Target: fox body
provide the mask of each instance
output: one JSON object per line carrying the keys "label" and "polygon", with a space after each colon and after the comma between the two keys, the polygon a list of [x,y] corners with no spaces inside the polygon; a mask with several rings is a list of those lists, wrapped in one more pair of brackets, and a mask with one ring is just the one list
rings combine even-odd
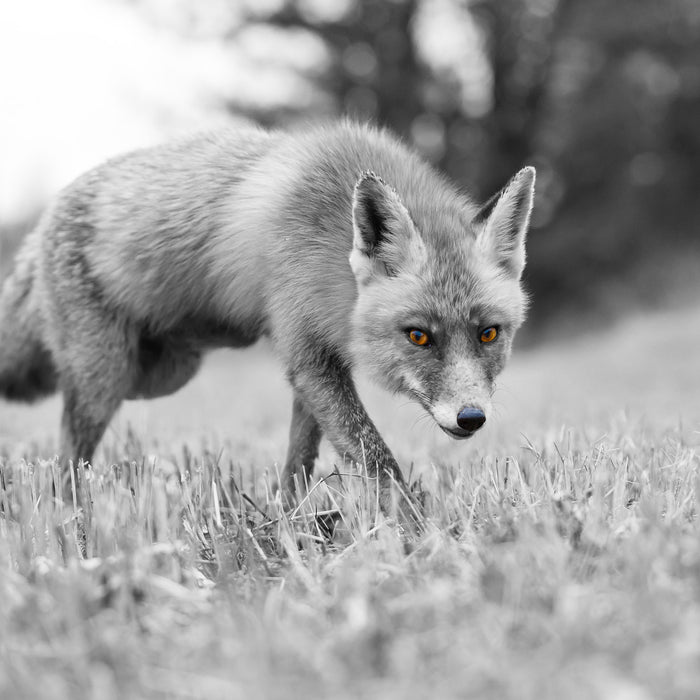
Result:
{"label": "fox body", "polygon": [[247,129],[203,135],[117,157],[88,172],[62,191],[26,240],[0,296],[0,396],[28,401],[60,389],[64,398],[60,451],[65,461],[90,460],[112,416],[124,399],[170,395],[197,373],[204,351],[217,346],[242,347],[269,335],[294,390],[293,413],[282,487],[290,494],[310,476],[323,433],[338,450],[379,476],[380,493],[385,501],[392,481],[402,482],[399,467],[358,398],[350,371],[361,363],[391,391],[402,392],[417,400],[446,432],[456,438],[468,437],[485,421],[494,380],[509,355],[513,334],[524,320],[525,302],[520,280],[525,260],[524,241],[533,198],[534,170],[525,168],[497,195],[479,208],[388,132],[347,122],[290,133]]}

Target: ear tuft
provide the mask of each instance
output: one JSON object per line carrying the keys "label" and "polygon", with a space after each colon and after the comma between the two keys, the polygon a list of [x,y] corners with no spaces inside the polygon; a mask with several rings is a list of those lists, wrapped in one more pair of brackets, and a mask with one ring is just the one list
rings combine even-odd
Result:
{"label": "ear tuft", "polygon": [[525,265],[525,238],[529,223],[533,204],[536,173],[535,168],[529,166],[520,170],[501,191],[486,202],[472,220],[472,225],[476,231],[480,245],[494,256],[497,263],[513,277],[520,278]]}

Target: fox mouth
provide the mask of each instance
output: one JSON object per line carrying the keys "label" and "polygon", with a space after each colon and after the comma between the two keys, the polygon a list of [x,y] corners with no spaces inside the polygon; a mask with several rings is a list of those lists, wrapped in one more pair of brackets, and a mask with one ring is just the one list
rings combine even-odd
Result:
{"label": "fox mouth", "polygon": [[477,432],[464,429],[458,426],[452,427],[447,427],[443,425],[433,411],[434,406],[424,393],[409,389],[408,393],[430,414],[442,431],[454,439],[459,440],[463,440],[471,438]]}
{"label": "fox mouth", "polygon": [[467,439],[473,436],[475,431],[471,431],[465,430],[461,428],[448,428],[444,426],[440,425],[440,427],[446,434],[455,439]]}

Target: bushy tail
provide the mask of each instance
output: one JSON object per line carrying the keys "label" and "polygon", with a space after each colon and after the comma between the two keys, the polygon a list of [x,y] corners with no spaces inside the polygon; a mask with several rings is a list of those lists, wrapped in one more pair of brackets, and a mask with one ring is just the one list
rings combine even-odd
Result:
{"label": "bushy tail", "polygon": [[0,396],[11,400],[32,401],[52,393],[56,390],[57,381],[55,368],[49,352],[41,341],[41,321],[34,288],[36,263],[26,242],[25,247],[18,255],[14,272],[5,281],[0,294]]}

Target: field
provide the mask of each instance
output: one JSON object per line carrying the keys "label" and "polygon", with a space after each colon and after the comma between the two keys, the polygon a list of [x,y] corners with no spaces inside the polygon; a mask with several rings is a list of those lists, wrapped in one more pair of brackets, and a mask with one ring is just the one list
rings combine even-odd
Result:
{"label": "field", "polygon": [[[697,698],[700,693],[700,401],[700,313],[692,308],[633,318],[582,337],[550,336],[535,349],[518,350],[502,379],[496,418],[469,444],[449,442],[416,407],[361,385],[370,410],[406,471],[425,491],[426,517],[421,535],[403,536],[392,522],[375,518],[368,480],[342,463],[327,446],[321,453],[321,482],[296,512],[284,513],[270,496],[277,465],[283,460],[291,400],[280,371],[267,349],[213,355],[194,383],[169,399],[126,405],[109,430],[87,483],[91,504],[86,513],[87,558],[79,557],[70,509],[60,509],[51,496],[60,401],[52,399],[32,408],[0,403],[0,460],[4,489],[0,497],[0,698],[203,698],[447,698],[651,700],[661,698]],[[316,524],[325,509],[340,510],[342,517],[331,540]]]}

